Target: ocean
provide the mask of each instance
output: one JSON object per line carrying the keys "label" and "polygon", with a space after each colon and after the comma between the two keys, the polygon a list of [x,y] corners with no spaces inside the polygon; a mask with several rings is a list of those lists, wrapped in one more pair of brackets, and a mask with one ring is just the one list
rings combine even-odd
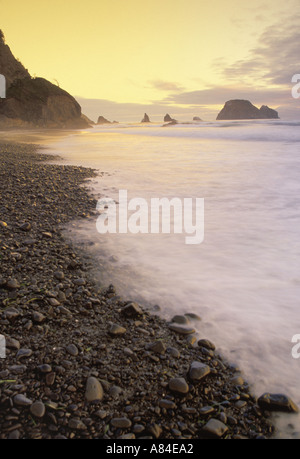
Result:
{"label": "ocean", "polygon": [[[289,396],[300,406],[300,360],[291,341],[300,331],[300,121],[260,121],[204,122],[163,127],[159,124],[116,124],[99,126],[81,131],[73,131],[49,144],[46,151],[63,157],[61,163],[91,167],[99,170],[99,176],[88,183],[91,192],[99,199],[110,199],[119,204],[119,190],[126,190],[128,200],[139,198],[150,204],[152,198],[178,198],[183,204],[185,198],[202,199],[204,203],[204,237],[201,243],[187,245],[184,232],[175,234],[171,227],[170,233],[146,231],[142,233],[98,233],[94,220],[83,220],[67,227],[66,234],[93,258],[95,265],[94,274],[100,285],[114,284],[119,294],[151,307],[169,321],[174,314],[193,312],[203,319],[196,323],[199,338],[207,338],[214,342],[218,351],[229,361],[238,365],[257,396],[265,392],[283,393]],[[300,430],[299,415],[276,415],[277,426],[284,437],[297,437]]]}

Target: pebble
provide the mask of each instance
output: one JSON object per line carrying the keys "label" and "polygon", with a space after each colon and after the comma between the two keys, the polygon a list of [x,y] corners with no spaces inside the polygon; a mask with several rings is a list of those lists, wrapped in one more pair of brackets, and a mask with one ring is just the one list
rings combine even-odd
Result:
{"label": "pebble", "polygon": [[80,431],[87,430],[87,426],[79,419],[71,418],[68,423],[68,427],[73,430],[78,430]]}
{"label": "pebble", "polygon": [[39,372],[44,373],[51,373],[52,369],[51,365],[47,364],[42,364],[37,367],[37,368]]}
{"label": "pebble", "polygon": [[104,395],[103,388],[100,382],[97,378],[91,376],[87,379],[85,395],[85,399],[89,402],[97,401],[101,401]]}
{"label": "pebble", "polygon": [[192,327],[187,326],[180,324],[175,323],[171,323],[170,325],[169,323],[169,329],[179,334],[184,335],[194,334],[195,333],[195,329]]}
{"label": "pebble", "polygon": [[31,356],[33,352],[31,349],[27,349],[23,348],[18,351],[16,356],[18,359],[23,358],[27,358]]}
{"label": "pebble", "polygon": [[167,399],[161,399],[159,402],[159,406],[162,408],[168,409],[172,409],[176,408],[176,404],[172,401]]}
{"label": "pebble", "polygon": [[134,302],[131,302],[124,306],[121,312],[124,315],[127,317],[134,317],[139,316],[143,314],[143,310],[141,308],[138,304]]}
{"label": "pebble", "polygon": [[148,348],[151,351],[157,354],[159,354],[164,355],[166,351],[166,347],[167,348],[164,342],[162,341],[156,341],[152,343],[151,343]]}
{"label": "pebble", "polygon": [[28,222],[26,222],[22,224],[19,227],[22,231],[27,232],[31,230],[31,228],[32,228],[30,223]]}
{"label": "pebble", "polygon": [[215,344],[210,341],[206,339],[200,339],[198,342],[198,346],[206,348],[214,351],[215,349]]}
{"label": "pebble", "polygon": [[8,336],[6,338],[6,347],[10,349],[20,350],[20,342],[18,340]]}
{"label": "pebble", "polygon": [[117,428],[127,428],[131,427],[132,423],[129,419],[125,417],[120,417],[122,418],[113,418],[111,421],[111,425]]}
{"label": "pebble", "polygon": [[172,378],[169,382],[169,389],[173,392],[181,394],[187,394],[189,391],[189,387],[186,381],[183,377],[179,377],[177,378]]}
{"label": "pebble", "polygon": [[32,414],[36,417],[41,418],[45,415],[46,409],[44,403],[41,401],[36,401],[31,405],[30,410],[31,414]]}
{"label": "pebble", "polygon": [[224,423],[217,419],[212,418],[202,427],[201,432],[207,435],[215,438],[219,438],[223,437],[228,430],[228,428]]}
{"label": "pebble", "polygon": [[19,282],[15,279],[9,279],[6,284],[6,288],[10,290],[15,290],[20,288],[20,286]]}
{"label": "pebble", "polygon": [[57,280],[61,280],[60,281],[65,279],[65,276],[63,272],[61,271],[56,271],[54,272],[54,276]]}
{"label": "pebble", "polygon": [[195,361],[190,365],[189,374],[189,378],[194,382],[198,382],[208,375],[211,371],[209,366],[200,362],[196,361]]}
{"label": "pebble", "polygon": [[31,406],[33,402],[23,394],[19,394],[15,395],[13,400],[15,405],[22,406]]}
{"label": "pebble", "polygon": [[125,334],[127,329],[118,324],[112,324],[109,329],[109,334],[113,335],[111,336],[116,336]]}
{"label": "pebble", "polygon": [[188,317],[184,315],[176,315],[172,317],[171,321],[178,324],[183,324],[187,325],[190,324],[190,321]]}
{"label": "pebble", "polygon": [[77,356],[79,352],[77,346],[73,344],[69,344],[66,348],[66,350],[69,354],[73,356]]}
{"label": "pebble", "polygon": [[274,394],[266,393],[258,398],[258,405],[263,409],[271,411],[298,413],[299,409],[297,405],[290,398],[285,395],[281,394]]}
{"label": "pebble", "polygon": [[32,314],[32,320],[37,323],[41,323],[45,321],[46,319],[46,317],[41,313],[37,311],[34,311]]}

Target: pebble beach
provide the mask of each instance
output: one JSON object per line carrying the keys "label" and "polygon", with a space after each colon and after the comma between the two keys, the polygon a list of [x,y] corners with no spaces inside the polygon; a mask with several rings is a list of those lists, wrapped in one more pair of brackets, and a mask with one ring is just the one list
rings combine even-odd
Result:
{"label": "pebble beach", "polygon": [[54,160],[53,156],[42,153],[36,145],[7,142],[0,142],[0,332],[6,340],[6,357],[0,359],[0,439],[200,439],[204,438],[245,439],[272,438],[276,433],[271,412],[275,410],[293,413],[299,410],[287,396],[275,397],[267,393],[258,399],[252,394],[251,389],[234,363],[225,361],[207,336],[196,336],[194,326],[201,318],[192,312],[172,317],[168,321],[129,298],[120,297],[115,285],[97,285],[91,274],[92,261],[87,258],[82,248],[74,245],[64,237],[63,230],[68,223],[81,219],[96,219],[96,201],[84,186],[85,181],[92,179],[98,172],[88,168],[47,164],[47,160]]}

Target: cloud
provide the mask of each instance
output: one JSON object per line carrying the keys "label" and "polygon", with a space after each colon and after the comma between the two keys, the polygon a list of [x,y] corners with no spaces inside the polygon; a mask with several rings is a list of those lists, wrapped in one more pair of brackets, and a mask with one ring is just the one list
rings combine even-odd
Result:
{"label": "cloud", "polygon": [[251,50],[246,58],[235,62],[229,66],[223,67],[224,62],[215,61],[214,66],[226,81],[243,83],[263,84],[267,87],[269,85],[289,85],[293,74],[300,72],[300,55],[299,51],[300,35],[299,23],[300,21],[300,12],[298,7],[288,18],[282,18],[282,21],[267,27],[260,35],[257,46]]}
{"label": "cloud", "polygon": [[179,92],[184,90],[185,88],[179,84],[175,82],[166,81],[162,80],[151,80],[153,81],[149,81],[150,86],[155,89],[165,91],[177,91]]}

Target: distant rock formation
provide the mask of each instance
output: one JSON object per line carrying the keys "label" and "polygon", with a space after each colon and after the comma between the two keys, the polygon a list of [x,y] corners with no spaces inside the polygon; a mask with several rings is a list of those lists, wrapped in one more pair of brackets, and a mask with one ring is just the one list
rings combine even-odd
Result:
{"label": "distant rock formation", "polygon": [[174,119],[171,119],[173,120],[163,125],[163,127],[170,126],[178,124],[178,121]]}
{"label": "distant rock formation", "polygon": [[111,122],[104,117],[103,116],[99,116],[98,119],[97,123],[98,125],[101,124],[111,124]]}
{"label": "distant rock formation", "polygon": [[33,127],[54,128],[85,128],[90,126],[88,122],[82,117],[81,108],[77,101],[67,92],[43,78],[32,78],[29,73],[25,68],[13,55],[9,47],[5,43],[3,32],[0,29],[0,73],[4,75],[6,80],[6,99],[0,99],[0,125],[6,127],[12,127],[29,128]]}
{"label": "distant rock formation", "polygon": [[168,114],[166,114],[164,118],[164,122],[171,122],[176,121],[175,119],[171,118],[172,117]]}
{"label": "distant rock formation", "polygon": [[200,117],[196,116],[194,116],[193,119],[193,121],[202,121],[202,119]]}
{"label": "distant rock formation", "polygon": [[149,123],[150,121],[150,120],[149,116],[145,113],[143,119],[140,121],[143,123]]}
{"label": "distant rock formation", "polygon": [[217,120],[243,120],[252,119],[279,119],[278,112],[266,106],[263,106],[259,109],[253,105],[250,101],[246,100],[240,100],[231,100],[226,102],[223,108],[217,117]]}
{"label": "distant rock formation", "polygon": [[265,119],[279,119],[279,115],[277,111],[268,107],[268,106],[263,105],[260,109],[261,114],[262,114]]}

